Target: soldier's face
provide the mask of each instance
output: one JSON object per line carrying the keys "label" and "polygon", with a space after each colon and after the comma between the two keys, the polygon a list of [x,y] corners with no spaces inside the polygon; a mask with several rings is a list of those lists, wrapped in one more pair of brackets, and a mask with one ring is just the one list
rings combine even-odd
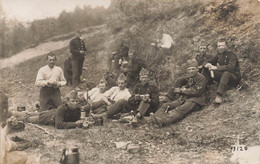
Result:
{"label": "soldier's face", "polygon": [[48,61],[48,66],[51,68],[53,68],[55,64],[56,60],[56,57],[54,56],[48,56],[47,63]]}
{"label": "soldier's face", "polygon": [[124,80],[118,80],[118,86],[120,90],[124,90],[126,87],[126,81]]}
{"label": "soldier's face", "polygon": [[148,83],[149,81],[148,75],[142,75],[144,76],[140,76],[140,80],[142,85],[144,85]]}
{"label": "soldier's face", "polygon": [[188,76],[191,77],[195,76],[198,72],[198,68],[196,67],[188,67],[187,73],[188,71]]}
{"label": "soldier's face", "polygon": [[81,34],[77,32],[75,35],[76,38],[80,38],[81,36]]}
{"label": "soldier's face", "polygon": [[68,101],[68,105],[70,109],[74,110],[74,109],[78,108],[79,104],[79,99],[69,99]]}
{"label": "soldier's face", "polygon": [[199,45],[199,49],[198,47],[200,54],[202,54],[202,55],[206,53],[207,49],[207,46],[202,46],[204,45],[200,46]]}
{"label": "soldier's face", "polygon": [[99,86],[100,92],[103,93],[105,92],[106,88],[106,83],[100,83]]}
{"label": "soldier's face", "polygon": [[227,47],[226,42],[218,42],[217,45],[217,49],[219,53],[222,53],[227,50]]}

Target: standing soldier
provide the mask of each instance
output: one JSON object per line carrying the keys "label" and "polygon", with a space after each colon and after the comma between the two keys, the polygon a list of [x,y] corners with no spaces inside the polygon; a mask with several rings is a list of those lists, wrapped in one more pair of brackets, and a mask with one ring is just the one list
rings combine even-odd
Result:
{"label": "standing soldier", "polygon": [[[145,68],[146,66],[141,58],[138,58],[137,55],[133,49],[130,49],[128,53],[128,56],[123,58],[122,64],[121,68],[125,75],[126,75],[127,81],[127,86],[130,90],[131,89],[139,82],[139,74],[142,68]],[[124,64],[125,62],[125,66]]]}
{"label": "standing soldier", "polygon": [[81,35],[80,31],[78,30],[77,29],[75,36],[75,38],[70,41],[70,51],[72,54],[71,62],[72,66],[72,82],[73,88],[77,87],[80,83],[80,76],[82,75],[82,71],[83,65],[84,57],[86,54],[86,48],[84,43],[82,39],[80,39]]}
{"label": "standing soldier", "polygon": [[[219,84],[217,91],[217,95],[214,101],[214,103],[221,104],[222,102],[222,97],[225,91],[227,86],[236,86],[239,82],[241,78],[240,71],[239,63],[237,55],[233,52],[229,50],[228,51],[228,46],[226,41],[223,37],[218,41],[217,46],[217,50],[218,52],[204,67],[208,69],[208,73],[204,75],[206,75],[209,79],[211,76],[211,78],[216,81],[220,83]],[[214,72],[210,75],[209,71]]]}
{"label": "standing soldier", "polygon": [[[153,115],[152,114],[149,121],[156,124],[160,127],[174,123],[175,123],[183,118],[189,113],[202,108],[205,104],[205,93],[207,82],[206,78],[200,73],[198,71],[198,64],[196,60],[189,60],[188,63],[189,64],[188,71],[188,76],[186,77],[182,77],[177,79],[174,85],[174,88],[171,88],[172,92],[171,91],[172,95],[169,97],[173,97],[171,102],[164,103],[160,109]],[[177,98],[176,98],[177,93],[181,97]]]}
{"label": "standing soldier", "polygon": [[67,85],[72,85],[72,69],[71,58],[71,54],[68,50],[67,54],[67,58],[64,63],[64,75],[67,82]]}
{"label": "standing soldier", "polygon": [[[50,52],[47,56],[47,60],[48,64],[40,68],[37,75],[35,84],[36,86],[41,87],[40,92],[40,111],[49,110],[47,109],[56,108],[62,104],[61,95],[61,93],[59,87],[66,85],[66,81],[64,77],[63,72],[61,68],[57,66],[55,66],[56,59],[56,55]],[[52,105],[51,107],[48,105]]]}

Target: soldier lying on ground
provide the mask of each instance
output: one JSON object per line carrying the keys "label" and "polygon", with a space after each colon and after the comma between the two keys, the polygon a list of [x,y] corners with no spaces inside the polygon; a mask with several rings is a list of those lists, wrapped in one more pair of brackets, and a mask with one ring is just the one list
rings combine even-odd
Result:
{"label": "soldier lying on ground", "polygon": [[188,61],[189,66],[188,69],[188,76],[186,77],[182,77],[177,79],[174,85],[170,90],[170,91],[167,95],[172,101],[163,104],[160,108],[155,114],[150,116],[150,122],[156,124],[160,127],[174,123],[184,118],[188,113],[201,109],[205,104],[205,93],[207,82],[206,78],[200,73],[199,74],[198,64],[196,60],[192,60]]}
{"label": "soldier lying on ground", "polygon": [[140,73],[140,79],[141,83],[136,85],[133,90],[134,94],[130,97],[128,101],[125,99],[123,99],[113,104],[108,107],[108,111],[101,116],[108,117],[112,117],[117,114],[124,112],[124,113],[129,112],[133,110],[137,111],[136,117],[134,118],[132,122],[131,122],[133,126],[138,126],[143,117],[151,112],[155,112],[157,110],[159,103],[159,95],[157,87],[153,85],[149,84],[149,81],[148,76],[149,72],[147,70],[143,69]]}
{"label": "soldier lying on ground", "polygon": [[78,97],[78,93],[74,91],[71,91],[67,96],[67,102],[61,105],[56,109],[52,109],[48,111],[38,112],[13,112],[13,115],[17,117],[18,120],[22,120],[26,122],[37,124],[48,125],[53,125],[58,129],[67,129],[72,128],[81,127],[83,122],[80,118],[80,109],[78,104],[79,100]]}
{"label": "soldier lying on ground", "polygon": [[92,109],[94,114],[96,109],[97,109],[99,114],[102,110],[98,109],[99,108],[103,107],[103,109],[106,109],[102,111],[105,112],[107,107],[108,105],[108,108],[117,102],[123,100],[127,101],[131,95],[131,94],[129,91],[126,87],[126,77],[122,74],[121,74],[118,79],[118,86],[113,87],[105,92],[102,96],[101,94],[101,100],[98,101],[92,104]]}

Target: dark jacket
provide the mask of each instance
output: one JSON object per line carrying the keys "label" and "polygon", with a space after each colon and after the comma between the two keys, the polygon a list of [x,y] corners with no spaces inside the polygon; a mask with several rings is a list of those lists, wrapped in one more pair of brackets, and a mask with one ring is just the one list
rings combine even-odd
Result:
{"label": "dark jacket", "polygon": [[76,126],[75,122],[79,120],[80,118],[80,110],[79,108],[72,110],[69,108],[67,104],[63,104],[56,109],[48,110],[49,111],[44,111],[39,114],[39,124],[48,125],[55,125],[55,127],[59,129],[63,129],[76,128]]}
{"label": "dark jacket", "polygon": [[134,94],[138,94],[142,95],[149,94],[149,98],[151,99],[150,103],[150,107],[148,109],[149,112],[153,112],[157,111],[159,103],[159,92],[157,87],[153,85],[148,84],[144,86],[141,84],[136,84],[133,89],[133,96],[130,97],[128,101],[131,105],[135,105],[135,106],[140,104],[141,100],[135,100],[134,98]]}
{"label": "dark jacket", "polygon": [[86,51],[86,48],[84,43],[82,39],[78,38],[75,38],[71,40],[70,43],[70,51],[72,54],[72,59],[84,60],[84,55],[79,52],[82,51]]}
{"label": "dark jacket", "polygon": [[206,96],[205,95],[206,91],[207,81],[205,77],[200,73],[196,73],[198,74],[193,77],[189,78],[190,77],[182,77],[178,79],[181,85],[183,86],[179,86],[180,88],[185,86],[186,90],[179,94],[182,95],[187,99],[185,100],[187,101],[191,101],[203,106],[205,105],[205,100]]}
{"label": "dark jacket", "polygon": [[217,71],[227,71],[232,73],[239,79],[241,79],[241,77],[239,63],[237,55],[234,52],[230,51],[226,51],[221,54],[219,53],[212,58],[209,62],[214,65],[217,65]]}
{"label": "dark jacket", "polygon": [[203,66],[210,60],[212,56],[206,53],[207,54],[201,55],[202,54],[197,54],[195,58],[198,63],[199,66]]}

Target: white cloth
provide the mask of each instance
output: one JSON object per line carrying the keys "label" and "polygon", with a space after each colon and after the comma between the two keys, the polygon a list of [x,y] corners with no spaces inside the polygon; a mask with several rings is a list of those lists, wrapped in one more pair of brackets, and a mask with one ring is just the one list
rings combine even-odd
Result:
{"label": "white cloth", "polygon": [[67,85],[66,84],[66,80],[65,80],[63,72],[61,68],[57,66],[55,66],[52,68],[51,68],[47,65],[40,68],[37,74],[35,85],[39,87],[42,87],[47,86],[47,82],[50,81],[55,81],[61,86]]}
{"label": "white cloth", "polygon": [[131,96],[131,94],[127,88],[123,89],[125,90],[120,90],[118,86],[116,86],[109,89],[109,90],[104,93],[104,96],[111,99],[112,100],[116,102],[122,99],[126,100],[127,102],[128,100]]}
{"label": "white cloth", "polygon": [[85,101],[86,99],[87,101],[89,96],[89,98],[92,103],[97,102],[103,99],[102,98],[102,97],[104,93],[102,93],[100,92],[100,88],[96,87],[92,89],[84,94]]}
{"label": "white cloth", "polygon": [[168,34],[166,34],[164,33],[161,40],[161,47],[164,48],[168,49],[171,48],[172,44],[173,44],[173,40],[171,36]]}

